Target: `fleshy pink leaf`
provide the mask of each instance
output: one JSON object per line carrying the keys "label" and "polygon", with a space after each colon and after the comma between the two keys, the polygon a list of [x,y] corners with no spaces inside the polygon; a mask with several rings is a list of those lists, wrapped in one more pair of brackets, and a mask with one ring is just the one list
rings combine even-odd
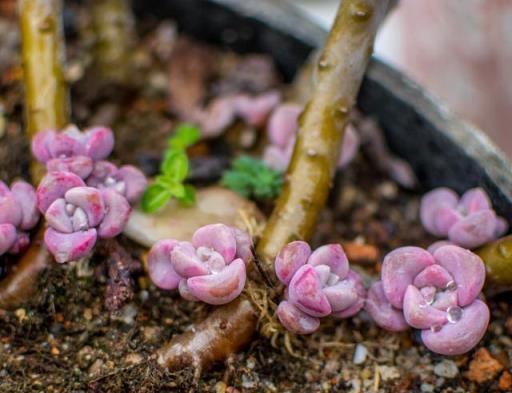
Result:
{"label": "fleshy pink leaf", "polygon": [[297,307],[311,316],[318,317],[323,317],[328,315],[333,311],[326,296],[323,292],[318,275],[312,266],[308,264],[301,267],[295,274],[291,280],[288,289],[289,302],[291,302]]}
{"label": "fleshy pink leaf", "polygon": [[253,246],[253,242],[251,236],[246,232],[235,227],[232,228],[235,237],[236,245],[236,253],[235,258],[241,258],[246,264],[253,259],[253,252],[252,250]]}
{"label": "fleshy pink leaf", "polygon": [[435,222],[437,211],[440,207],[456,208],[458,203],[458,197],[455,192],[447,188],[437,188],[424,195],[421,200],[420,209],[420,215],[421,221],[426,230],[432,234],[438,236],[447,235],[440,232],[436,227]]}
{"label": "fleshy pink leaf", "polygon": [[387,299],[382,288],[382,284],[380,281],[373,283],[369,290],[365,308],[376,324],[385,329],[391,331],[402,331],[406,330],[410,327],[405,320],[402,311],[392,306]]}
{"label": "fleshy pink leaf", "polygon": [[126,190],[124,194],[126,198],[130,203],[134,203],[138,201],[142,196],[147,186],[147,179],[141,171],[135,167],[130,165],[125,165],[120,168],[116,174],[117,181],[123,181],[126,187]]}
{"label": "fleshy pink leaf", "polygon": [[274,110],[269,120],[267,130],[268,136],[271,144],[281,149],[285,148],[289,140],[294,137],[298,129],[298,118],[302,111],[302,106],[295,104],[283,104]]}
{"label": "fleshy pink leaf", "polygon": [[487,305],[480,300],[476,300],[463,309],[462,317],[458,322],[445,324],[439,331],[431,330],[423,330],[421,335],[424,345],[432,351],[443,355],[450,356],[463,354],[474,348],[483,337],[486,331],[489,321],[490,314]]}
{"label": "fleshy pink leaf", "polygon": [[79,207],[86,213],[89,227],[95,227],[100,224],[106,212],[106,207],[104,202],[102,193],[95,188],[89,187],[76,187],[66,191],[64,198],[67,202],[77,207]]}
{"label": "fleshy pink leaf", "polygon": [[39,212],[37,208],[37,200],[35,191],[32,185],[23,181],[17,181],[12,184],[11,189],[12,193],[17,201],[21,211],[21,218],[20,229],[25,230],[30,230],[36,225],[39,219]]}
{"label": "fleshy pink leaf", "polygon": [[360,275],[352,270],[350,270],[345,280],[352,283],[358,295],[358,300],[351,306],[343,310],[337,312],[333,312],[333,316],[337,318],[347,318],[351,317],[356,314],[364,307],[367,294],[366,295],[366,290],[362,282]]}
{"label": "fleshy pink leaf", "polygon": [[434,286],[441,289],[444,289],[450,281],[453,281],[453,278],[448,271],[439,265],[435,264],[427,267],[421,272],[418,274],[414,280],[413,285],[419,288],[427,286]]}
{"label": "fleshy pink leaf", "polygon": [[387,254],[382,265],[382,282],[384,293],[391,304],[395,307],[401,309],[402,307],[404,295],[408,285],[412,284],[416,276],[427,267],[435,263],[433,256],[423,249],[416,247],[401,247]]}
{"label": "fleshy pink leaf", "polygon": [[348,273],[349,269],[349,263],[345,253],[342,247],[338,244],[329,244],[320,247],[313,252],[309,258],[308,263],[313,266],[323,265],[327,265],[331,268],[331,272],[337,275],[340,279],[344,279]]}
{"label": "fleshy pink leaf", "polygon": [[56,171],[71,172],[83,179],[87,178],[91,173],[93,169],[93,163],[92,159],[86,156],[73,156],[71,157],[50,159],[47,163],[47,170],[51,172]]}
{"label": "fleshy pink leaf", "polygon": [[334,285],[324,288],[323,292],[326,296],[331,306],[333,313],[345,310],[353,305],[359,298],[355,287],[353,283],[347,280],[344,280]]}
{"label": "fleshy pink leaf", "polygon": [[12,224],[8,223],[0,223],[0,255],[4,254],[13,246],[16,241],[17,237],[16,228]]}
{"label": "fleshy pink leaf", "polygon": [[44,214],[48,208],[55,200],[63,197],[67,191],[75,187],[82,187],[86,185],[81,178],[75,174],[68,172],[49,172],[42,180],[36,191],[37,205],[40,212]]}
{"label": "fleshy pink leaf", "polygon": [[177,274],[172,266],[170,259],[170,255],[173,249],[179,242],[175,240],[161,240],[154,245],[151,249],[148,256],[148,273],[153,283],[160,288],[167,290],[172,290],[177,288],[181,279],[181,277]]}
{"label": "fleshy pink leaf", "polygon": [[228,265],[235,258],[236,252],[236,238],[231,228],[223,224],[210,224],[212,225],[207,225],[200,228],[195,232],[192,238],[192,243],[195,248],[202,247],[207,247],[213,249],[222,255],[222,256]]}
{"label": "fleshy pink leaf", "polygon": [[16,227],[17,227],[21,224],[23,216],[22,214],[22,210],[16,199],[16,196],[2,183],[4,186],[0,192],[0,223],[7,223],[11,224]]}
{"label": "fleshy pink leaf", "polygon": [[472,249],[482,245],[493,239],[496,228],[496,216],[493,210],[482,210],[472,214],[459,221],[450,228],[448,235],[450,241],[462,247]]}
{"label": "fleshy pink leaf", "polygon": [[102,238],[110,238],[119,235],[123,230],[129,218],[131,211],[130,205],[124,197],[118,193],[112,190],[104,190],[102,193],[106,211],[103,219],[98,228],[98,235]]}
{"label": "fleshy pink leaf", "polygon": [[52,158],[48,148],[49,145],[52,141],[56,134],[55,131],[40,131],[33,137],[31,145],[32,151],[33,154],[38,161],[45,163]]}
{"label": "fleshy pink leaf", "polygon": [[277,311],[277,315],[282,325],[289,331],[295,334],[310,334],[317,330],[320,325],[320,321],[317,317],[312,317],[300,310],[291,303],[287,301],[282,301],[279,305]]}
{"label": "fleshy pink leaf", "polygon": [[475,254],[468,250],[455,246],[446,246],[439,249],[434,253],[434,257],[437,263],[443,267],[454,277],[457,287],[459,306],[463,307],[469,305],[478,295],[481,291],[483,287],[485,279],[485,268],[481,259]]}
{"label": "fleshy pink leaf", "polygon": [[311,253],[310,247],[306,242],[300,241],[295,241],[288,244],[282,248],[275,261],[275,267],[276,275],[283,284],[287,285],[300,267],[306,264]]}
{"label": "fleshy pink leaf", "polygon": [[419,329],[428,329],[434,326],[439,326],[444,325],[447,321],[446,316],[446,312],[441,311],[426,303],[425,299],[417,288],[413,285],[409,285],[405,293],[403,304],[403,308],[404,316],[408,324],[413,327]]}
{"label": "fleshy pink leaf", "polygon": [[171,253],[171,263],[175,271],[182,277],[187,278],[209,274],[209,268],[197,257],[195,248],[188,242],[179,242],[173,249]]}
{"label": "fleshy pink leaf", "polygon": [[463,194],[459,203],[459,206],[463,208],[467,214],[474,213],[483,210],[488,210],[492,209],[492,205],[488,196],[486,192],[481,188],[474,188],[467,191]]}
{"label": "fleshy pink leaf", "polygon": [[97,238],[97,234],[95,229],[91,229],[84,231],[75,232],[68,234],[61,233],[49,227],[45,232],[44,240],[48,249],[54,256],[58,263],[63,263],[78,260],[88,255],[95,243]]}
{"label": "fleshy pink leaf", "polygon": [[95,161],[104,159],[112,152],[114,145],[114,137],[111,129],[104,127],[96,127],[86,130],[85,134],[86,138],[85,149],[86,154],[90,157]]}
{"label": "fleshy pink leaf", "polygon": [[244,261],[240,259],[236,259],[227,266],[219,273],[202,276],[191,277],[187,281],[187,285],[190,293],[198,299],[206,303],[214,305],[219,305],[228,303],[240,295],[245,285],[246,279],[246,269]]}
{"label": "fleshy pink leaf", "polygon": [[360,139],[358,134],[352,124],[348,124],[345,130],[342,147],[339,160],[338,161],[338,168],[342,169],[348,166],[353,160],[357,154],[360,144]]}
{"label": "fleshy pink leaf", "polygon": [[71,233],[74,231],[72,222],[69,214],[66,209],[67,202],[63,198],[59,198],[52,203],[46,211],[45,218],[49,226],[60,232],[65,233]]}

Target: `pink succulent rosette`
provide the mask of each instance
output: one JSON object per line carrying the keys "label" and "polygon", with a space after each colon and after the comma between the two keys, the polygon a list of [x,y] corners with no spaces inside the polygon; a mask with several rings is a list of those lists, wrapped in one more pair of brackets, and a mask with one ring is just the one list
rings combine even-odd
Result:
{"label": "pink succulent rosette", "polygon": [[320,318],[331,315],[340,318],[345,318],[355,315],[364,307],[366,292],[359,275],[350,269],[348,260],[340,244],[331,244],[320,247],[313,252],[307,243],[300,241],[294,241],[283,247],[275,261],[275,269],[278,279],[287,286],[286,293],[286,299],[279,304],[277,311],[277,316],[286,329],[296,334],[310,334],[317,330],[320,324]]}
{"label": "pink succulent rosette", "polygon": [[453,191],[447,188],[437,188],[424,195],[421,201],[420,212],[421,221],[426,230],[433,235],[446,238],[451,242],[462,247],[472,249],[491,241],[507,232],[509,224],[501,217],[497,216],[486,192],[481,188],[470,189],[460,197]]}
{"label": "pink succulent rosette", "polygon": [[7,253],[17,254],[29,245],[29,235],[26,233],[33,228],[39,220],[39,212],[36,206],[36,194],[34,188],[29,184],[23,181],[16,181],[9,188],[4,182],[0,181],[0,255]]}
{"label": "pink succulent rosette", "polygon": [[108,188],[101,190],[87,186],[83,180],[75,174],[70,172],[49,172],[42,180],[36,192],[38,209],[44,214],[48,227],[45,233],[45,243],[49,250],[54,256],[57,262],[62,263],[77,260],[86,256],[92,249],[96,242],[97,238],[111,238],[120,234],[128,220],[131,210],[129,202],[118,192]]}
{"label": "pink succulent rosette", "polygon": [[[278,171],[282,172],[286,171],[292,155],[296,137],[299,128],[298,121],[300,115],[303,109],[301,105],[287,103],[279,106],[272,113],[268,122],[267,131],[270,143],[266,148],[263,154],[263,160],[272,168]],[[338,168],[342,169],[349,165],[357,154],[360,143],[360,139],[353,126],[349,124],[346,129],[342,149],[338,163]]]}
{"label": "pink succulent rosette", "polygon": [[138,202],[142,196],[147,186],[147,180],[143,173],[136,167],[129,165],[124,165],[119,168],[115,165],[107,161],[99,161],[94,164],[94,168],[91,174],[86,180],[87,185],[91,187],[95,187],[101,190],[107,189],[111,189],[116,191],[122,195],[132,204]]}
{"label": "pink succulent rosette", "polygon": [[417,247],[402,247],[391,252],[384,259],[381,275],[382,281],[375,283],[369,290],[366,309],[378,325],[386,329],[394,331],[404,330],[409,326],[421,330],[422,339],[426,347],[434,352],[445,355],[456,355],[465,353],[477,345],[485,333],[489,322],[489,310],[486,304],[479,299],[485,279],[485,268],[481,259],[470,251],[454,245],[443,245],[436,248],[432,254],[425,250]]}
{"label": "pink succulent rosette", "polygon": [[157,287],[168,290],[178,289],[182,297],[188,300],[195,301],[199,300],[212,305],[219,305],[228,303],[240,295],[245,285],[246,279],[246,266],[252,257],[252,239],[247,233],[237,228],[227,226],[223,224],[213,224],[202,227],[195,232],[191,242],[179,241],[172,239],[159,241],[152,248],[148,257],[149,276]]}
{"label": "pink succulent rosette", "polygon": [[94,162],[104,159],[111,153],[114,145],[114,139],[112,131],[108,128],[104,127],[94,127],[81,132],[76,126],[71,125],[61,132],[57,132],[52,130],[38,132],[32,141],[32,151],[37,160],[47,165],[48,172],[57,171],[62,171],[74,173],[83,179],[87,178],[92,172],[94,167]]}

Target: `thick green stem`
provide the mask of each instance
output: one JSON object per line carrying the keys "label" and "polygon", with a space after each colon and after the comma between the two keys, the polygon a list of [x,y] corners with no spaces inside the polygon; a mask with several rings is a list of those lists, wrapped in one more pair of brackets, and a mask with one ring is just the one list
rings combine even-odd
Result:
{"label": "thick green stem", "polygon": [[299,131],[290,165],[286,177],[287,181],[268,222],[257,248],[257,253],[263,262],[268,276],[273,277],[273,260],[283,246],[289,242],[298,239],[308,240],[314,231],[318,216],[325,204],[331,184],[342,141],[344,130],[348,122],[350,112],[356,101],[357,94],[373,49],[373,45],[377,28],[385,16],[389,6],[389,0],[343,0],[341,4],[335,21],[315,70],[315,81],[311,98],[299,120]]}
{"label": "thick green stem", "polygon": [[482,259],[485,263],[488,281],[488,283],[494,286],[502,286],[503,288],[510,289],[512,285],[512,235],[510,235],[494,241],[475,251]]}
{"label": "thick green stem", "polygon": [[107,81],[114,82],[120,82],[126,79],[129,73],[131,63],[129,59],[131,51],[135,40],[134,33],[134,19],[130,5],[128,0],[92,0],[91,9],[93,27],[96,38],[95,51],[95,64],[102,78]]}
{"label": "thick green stem", "polygon": [[[64,78],[64,44],[61,14],[62,5],[60,0],[19,0],[18,5],[22,43],[22,53],[24,76],[27,136],[30,140],[38,131],[48,129],[61,129],[69,120],[69,94]],[[28,301],[37,288],[37,283],[40,273],[51,264],[51,258],[43,243],[44,228],[41,224],[28,249],[22,256],[18,263],[0,283],[0,308],[11,308]],[[32,159],[31,164],[32,181],[37,184],[45,171],[43,166]]]}
{"label": "thick green stem", "polygon": [[[60,0],[18,0],[18,7],[22,44],[22,54],[24,77],[26,116],[27,137],[31,138],[39,131],[47,129],[60,129],[69,122],[69,95],[66,83],[64,79],[64,49],[63,30],[61,14],[62,4]],[[37,163],[33,163],[31,167],[34,182],[38,181],[42,172],[41,168]]]}

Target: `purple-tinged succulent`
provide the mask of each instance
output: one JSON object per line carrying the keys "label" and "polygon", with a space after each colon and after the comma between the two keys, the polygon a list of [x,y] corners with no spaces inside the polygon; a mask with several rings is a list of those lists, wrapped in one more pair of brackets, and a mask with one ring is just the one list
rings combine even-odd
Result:
{"label": "purple-tinged succulent", "polygon": [[100,189],[113,189],[122,195],[132,204],[138,202],[147,187],[147,179],[141,171],[135,167],[130,165],[125,165],[119,168],[113,164],[107,161],[99,161],[94,164],[94,168],[91,174],[86,180],[87,185],[93,187]]}
{"label": "purple-tinged succulent", "polygon": [[248,125],[254,127],[263,127],[273,109],[281,102],[281,94],[277,91],[271,91],[256,96],[252,96],[245,94],[236,94],[219,97],[213,100],[206,108],[196,111],[190,120],[199,124],[204,137],[210,138],[219,136],[224,130],[238,118],[242,119]]}
{"label": "purple-tinged succulent", "polygon": [[55,258],[57,262],[62,263],[77,260],[86,256],[96,243],[97,238],[112,238],[121,233],[129,217],[131,210],[129,202],[118,192],[108,188],[101,190],[91,187],[87,187],[83,180],[75,174],[70,172],[49,172],[42,180],[36,191],[37,201],[37,206],[44,215],[48,225],[44,237],[46,245]]}
{"label": "purple-tinged succulent", "polygon": [[34,188],[29,184],[23,181],[17,181],[12,184],[10,189],[4,182],[0,181],[0,256],[7,252],[14,254],[18,253],[27,247],[29,243],[29,237],[26,232],[30,230],[36,225],[39,220],[39,212],[36,206],[36,194]]}
{"label": "purple-tinged succulent", "polygon": [[276,274],[279,280],[287,286],[286,293],[286,299],[279,304],[277,311],[277,316],[285,328],[296,334],[308,334],[317,330],[320,324],[320,318],[331,315],[340,318],[346,318],[354,315],[361,310],[364,305],[366,292],[359,275],[350,269],[348,260],[341,246],[337,244],[324,245],[312,252],[308,244],[302,241],[294,241],[285,246],[276,258],[275,265]]}
{"label": "purple-tinged succulent", "polygon": [[422,341],[431,351],[446,355],[456,355],[464,353],[473,348],[483,337],[489,322],[489,310],[486,304],[479,299],[485,279],[485,268],[481,259],[470,251],[454,245],[441,245],[432,253],[417,247],[404,247],[394,250],[385,257],[382,267],[381,280],[373,285],[368,294],[366,309],[378,325],[392,331],[406,330],[407,325],[421,330]]}
{"label": "purple-tinged succulent", "polygon": [[94,127],[82,132],[75,126],[71,125],[61,132],[57,132],[52,130],[38,132],[32,141],[32,152],[38,161],[45,163],[49,172],[58,171],[70,172],[74,173],[83,179],[87,178],[93,170],[94,162],[106,158],[112,151],[114,144],[114,139],[112,131],[108,128],[102,127]]}
{"label": "purple-tinged succulent", "polygon": [[217,305],[226,304],[239,296],[245,286],[246,278],[246,266],[252,257],[252,239],[247,233],[237,228],[227,226],[223,224],[211,224],[198,229],[194,234],[191,242],[181,241],[172,239],[159,241],[152,248],[148,257],[148,267],[150,277],[157,287],[168,290],[178,289],[182,297],[188,300],[195,301],[199,300],[209,304]]}
{"label": "purple-tinged succulent", "polygon": [[437,188],[424,195],[421,201],[420,212],[421,221],[426,230],[435,236],[447,238],[451,242],[462,247],[472,249],[480,246],[506,233],[508,229],[508,223],[501,217],[497,216],[485,191],[481,188],[476,188],[466,191],[460,198],[453,190],[446,188]]}
{"label": "purple-tinged succulent", "polygon": [[[292,155],[296,137],[298,130],[298,120],[303,108],[299,105],[293,104],[282,104],[274,110],[268,122],[267,131],[270,143],[265,149],[263,156],[263,160],[272,168],[278,171],[282,172],[286,171]],[[360,143],[360,139],[357,133],[350,123],[346,129],[343,142],[341,154],[337,166],[341,169],[345,168],[352,162],[358,151]]]}

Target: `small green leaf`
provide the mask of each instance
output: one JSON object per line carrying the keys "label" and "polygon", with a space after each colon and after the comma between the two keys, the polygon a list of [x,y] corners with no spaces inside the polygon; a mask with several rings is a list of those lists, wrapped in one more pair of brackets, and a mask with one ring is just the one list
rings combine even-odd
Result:
{"label": "small green leaf", "polygon": [[168,185],[168,189],[172,196],[177,198],[179,199],[184,197],[186,192],[185,187],[182,183],[175,182]]}
{"label": "small green leaf", "polygon": [[169,139],[168,143],[171,148],[180,150],[184,150],[198,141],[200,137],[200,129],[196,126],[191,124],[185,123],[181,123],[177,128],[174,135]]}
{"label": "small green leaf", "polygon": [[225,172],[221,181],[222,185],[243,196],[263,200],[268,200],[276,198],[279,194],[283,185],[283,175],[267,166],[263,161],[247,156],[241,156],[233,162],[231,170]]}
{"label": "small green leaf", "polygon": [[187,155],[182,151],[174,151],[170,150],[166,152],[166,153],[163,161],[161,165],[161,172],[167,177],[179,182],[183,181],[186,177],[188,173],[189,169],[189,164]]}
{"label": "small green leaf", "polygon": [[171,197],[171,193],[167,187],[159,183],[154,183],[147,188],[142,198],[141,203],[142,208],[144,212],[149,213],[153,213],[161,208],[169,201]]}
{"label": "small green leaf", "polygon": [[178,199],[180,200],[179,201],[182,205],[187,206],[191,206],[195,203],[196,197],[196,193],[195,188],[189,185],[185,185],[185,193],[183,197]]}

